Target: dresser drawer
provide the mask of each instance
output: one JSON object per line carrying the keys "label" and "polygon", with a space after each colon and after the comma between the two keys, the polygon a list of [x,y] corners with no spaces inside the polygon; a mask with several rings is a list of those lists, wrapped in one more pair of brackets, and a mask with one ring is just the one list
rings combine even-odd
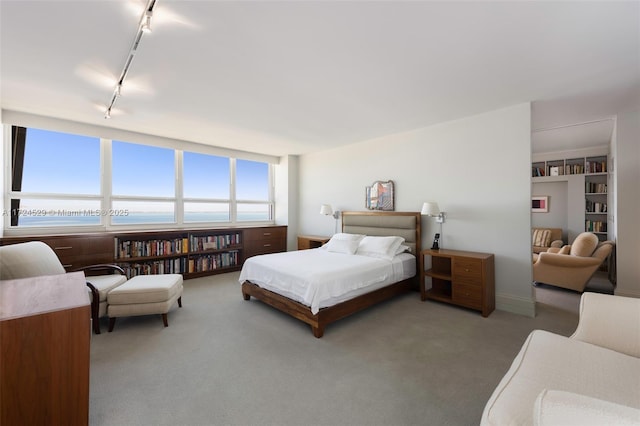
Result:
{"label": "dresser drawer", "polygon": [[482,305],[482,288],[476,285],[460,284],[454,284],[452,291],[452,298],[454,302],[471,308],[481,309]]}
{"label": "dresser drawer", "polygon": [[247,228],[244,232],[244,239],[245,257],[249,257],[260,254],[266,254],[286,251],[286,227],[263,227],[259,228]]}
{"label": "dresser drawer", "polygon": [[452,270],[452,278],[457,283],[480,286],[482,282],[482,261],[478,259],[464,258],[455,258]]}
{"label": "dresser drawer", "polygon": [[51,247],[65,268],[69,270],[95,264],[110,263],[113,261],[113,238],[108,236],[80,236],[78,237],[45,238],[41,240]]}

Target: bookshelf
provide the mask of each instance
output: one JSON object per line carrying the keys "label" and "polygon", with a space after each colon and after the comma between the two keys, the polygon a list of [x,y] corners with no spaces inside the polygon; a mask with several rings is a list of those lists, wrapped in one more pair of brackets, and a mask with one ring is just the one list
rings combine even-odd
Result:
{"label": "bookshelf", "polygon": [[271,226],[251,228],[229,228],[180,231],[131,233],[114,235],[115,249],[115,262],[124,269],[129,278],[136,275],[145,274],[180,273],[186,279],[239,270],[248,254],[264,254],[259,250],[255,250],[251,245],[247,247],[246,242],[247,236],[251,236],[250,241],[255,242],[262,235],[273,235],[272,230],[277,230],[278,239],[269,238],[269,252],[286,251],[286,227]]}
{"label": "bookshelf", "polygon": [[239,230],[233,230],[213,231],[209,230],[199,232],[189,233],[188,237],[189,243],[188,256],[186,268],[186,273],[192,275],[206,275],[213,272],[227,272],[233,270],[237,270],[241,265],[242,260],[240,254],[243,247],[243,231]]}
{"label": "bookshelf", "polygon": [[256,255],[286,251],[287,245],[287,226],[268,225],[256,226],[184,230],[112,232],[79,234],[6,237],[0,239],[0,245],[14,244],[29,241],[42,241],[52,247],[68,272],[84,266],[116,263],[126,271],[128,277],[144,274],[180,273],[186,279],[239,270],[246,258]]}
{"label": "bookshelf", "polygon": [[583,174],[592,174],[607,173],[607,155],[594,156],[538,161],[532,162],[532,177],[555,176]]}
{"label": "bookshelf", "polygon": [[608,155],[598,155],[584,156],[561,159],[547,159],[532,162],[532,182],[546,182],[558,175],[559,180],[565,175],[579,175],[584,178],[584,231],[595,233],[601,241],[608,239],[607,227],[609,211],[609,202],[608,183],[609,179],[608,168]]}

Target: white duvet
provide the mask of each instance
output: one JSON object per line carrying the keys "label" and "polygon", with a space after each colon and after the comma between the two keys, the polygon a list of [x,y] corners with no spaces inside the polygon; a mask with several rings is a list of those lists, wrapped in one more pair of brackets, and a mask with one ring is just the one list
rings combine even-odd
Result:
{"label": "white duvet", "polygon": [[254,256],[245,261],[239,278],[240,284],[247,280],[264,288],[309,306],[314,315],[319,309],[401,280],[414,276],[416,272],[415,257],[407,253],[396,256],[391,261],[372,257],[331,252],[323,249],[312,249]]}

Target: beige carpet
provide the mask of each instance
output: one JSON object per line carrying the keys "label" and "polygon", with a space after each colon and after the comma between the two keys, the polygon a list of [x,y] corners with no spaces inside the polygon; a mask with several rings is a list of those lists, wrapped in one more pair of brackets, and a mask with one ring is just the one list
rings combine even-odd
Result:
{"label": "beige carpet", "polygon": [[539,328],[569,336],[577,326],[577,315],[562,309],[541,304],[536,319],[497,311],[485,319],[477,312],[429,301],[421,303],[418,293],[404,295],[328,326],[322,339],[313,338],[310,327],[253,299],[247,302],[242,299],[236,273],[184,281],[183,309],[174,308],[169,315],[169,327],[164,329],[160,316],[119,318],[114,332],[92,336],[91,352],[90,425],[104,425],[477,425],[485,403],[531,330]]}
{"label": "beige carpet", "polygon": [[[536,302],[577,314],[578,314],[581,294],[574,291],[544,284],[536,284],[534,287]],[[615,288],[608,279],[606,272],[596,272],[586,287],[585,291],[597,292],[607,294],[613,294]]]}

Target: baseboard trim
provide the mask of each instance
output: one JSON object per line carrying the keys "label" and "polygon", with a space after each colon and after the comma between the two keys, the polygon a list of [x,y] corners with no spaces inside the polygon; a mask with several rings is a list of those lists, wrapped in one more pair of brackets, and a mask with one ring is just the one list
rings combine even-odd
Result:
{"label": "baseboard trim", "polygon": [[496,294],[496,309],[521,315],[533,318],[536,314],[535,306],[535,300],[511,295],[500,294]]}
{"label": "baseboard trim", "polygon": [[629,297],[636,298],[640,298],[640,293],[636,292],[621,291],[617,291],[617,290],[618,289],[614,290],[614,294],[618,296]]}

